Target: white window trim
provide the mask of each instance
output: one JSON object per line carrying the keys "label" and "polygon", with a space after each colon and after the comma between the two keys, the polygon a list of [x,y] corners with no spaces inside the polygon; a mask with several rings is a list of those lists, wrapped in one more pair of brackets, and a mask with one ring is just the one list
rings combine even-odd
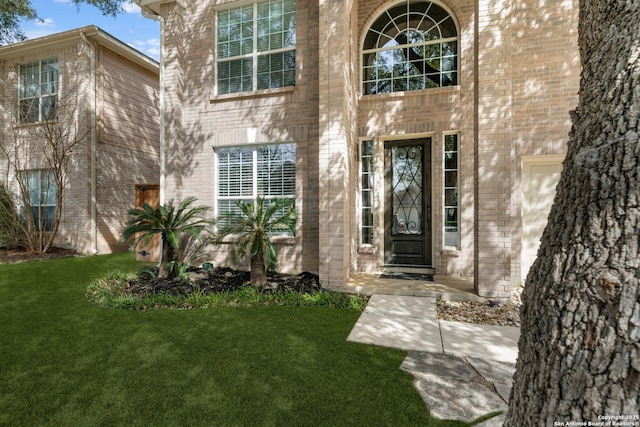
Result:
{"label": "white window trim", "polygon": [[[359,197],[357,198],[358,226],[359,235],[358,238],[359,246],[363,248],[376,247],[376,214],[375,209],[376,187],[375,161],[376,157],[376,142],[374,138],[360,138],[359,141],[358,151],[359,167],[358,174],[359,178],[358,187],[358,191]],[[373,151],[371,156],[372,160],[372,169],[370,173],[373,179],[373,184],[370,190],[371,198],[372,234],[372,243],[363,243],[363,234],[364,226],[362,218],[364,207],[362,201],[364,191],[362,183],[363,169],[363,143],[371,140]]]}

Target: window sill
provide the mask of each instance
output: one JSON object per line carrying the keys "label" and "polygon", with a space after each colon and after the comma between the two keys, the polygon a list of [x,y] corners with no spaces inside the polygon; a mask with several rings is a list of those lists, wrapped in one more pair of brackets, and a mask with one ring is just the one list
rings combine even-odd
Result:
{"label": "window sill", "polygon": [[372,245],[367,245],[365,246],[360,246],[358,249],[358,253],[367,254],[375,254],[376,252],[376,247]]}
{"label": "window sill", "polygon": [[[269,238],[272,244],[279,245],[288,246],[292,246],[296,244],[296,237],[292,236],[274,236]],[[239,240],[239,236],[227,236],[222,240],[221,244],[234,244]]]}
{"label": "window sill", "polygon": [[295,89],[295,86],[289,86],[287,87],[262,90],[246,92],[240,92],[231,94],[217,95],[210,99],[209,103],[214,104],[219,102],[223,102],[231,100],[236,100],[249,99],[261,97],[265,97],[277,95],[293,93]]}
{"label": "window sill", "polygon": [[48,125],[56,125],[58,122],[58,120],[44,120],[46,121],[28,122],[20,122],[13,125],[14,130],[15,129],[28,128],[41,126]]}
{"label": "window sill", "polygon": [[442,248],[441,254],[446,257],[455,258],[456,258],[460,257],[461,253],[459,249],[457,248],[451,247],[447,247],[443,249]]}
{"label": "window sill", "polygon": [[432,94],[443,93],[451,93],[460,92],[461,88],[460,83],[456,85],[448,86],[418,90],[393,92],[377,94],[363,94],[359,97],[364,100],[370,100],[388,98],[401,98],[409,96],[414,96]]}

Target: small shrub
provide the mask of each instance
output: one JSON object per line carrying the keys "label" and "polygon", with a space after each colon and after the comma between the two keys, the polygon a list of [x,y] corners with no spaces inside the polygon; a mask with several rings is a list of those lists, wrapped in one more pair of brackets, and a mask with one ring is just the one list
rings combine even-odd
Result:
{"label": "small shrub", "polygon": [[251,286],[244,286],[232,293],[234,297],[235,301],[232,301],[238,306],[251,306],[260,305],[264,300],[262,293],[258,288]]}
{"label": "small shrub", "polygon": [[25,247],[24,225],[17,205],[13,193],[2,184],[0,184],[0,248],[4,248],[13,249]]}
{"label": "small shrub", "polygon": [[138,280],[143,280],[156,279],[158,276],[158,271],[159,271],[158,267],[150,266],[145,266],[140,269],[136,274]]}
{"label": "small shrub", "polygon": [[311,293],[302,293],[291,291],[283,291],[275,294],[279,305],[296,306],[319,306],[342,309],[351,309],[359,311],[363,311],[366,306],[367,298],[360,295],[354,295],[331,291],[315,291]]}
{"label": "small shrub", "polygon": [[201,289],[197,289],[186,297],[186,302],[192,306],[205,308],[209,306],[208,295],[200,290]]}
{"label": "small shrub", "polygon": [[133,297],[129,291],[129,282],[137,277],[133,274],[116,271],[111,273],[104,278],[100,278],[93,281],[88,285],[85,294],[88,300],[97,305],[103,307],[112,307],[119,304],[117,301]]}
{"label": "small shrub", "polygon": [[182,234],[179,240],[177,259],[180,262],[187,265],[192,266],[202,265],[212,258],[210,248],[214,243],[214,236],[208,231],[203,228],[197,238],[190,234]]}
{"label": "small shrub", "polygon": [[110,307],[114,308],[121,309],[133,310],[140,309],[140,307],[143,303],[137,298],[132,295],[124,295],[114,299]]}
{"label": "small shrub", "polygon": [[177,261],[173,261],[168,263],[168,269],[171,277],[179,278],[183,283],[188,283],[189,279],[188,269],[190,265]]}

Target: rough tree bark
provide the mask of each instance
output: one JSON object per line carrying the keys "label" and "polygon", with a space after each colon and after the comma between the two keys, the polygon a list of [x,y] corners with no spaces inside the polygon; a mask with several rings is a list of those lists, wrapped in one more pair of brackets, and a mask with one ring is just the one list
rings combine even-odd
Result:
{"label": "rough tree bark", "polygon": [[627,421],[638,421],[640,390],[640,294],[639,290],[640,192],[640,143],[638,138],[640,109],[640,5],[637,0],[580,0],[579,45],[582,61],[582,69],[578,108],[572,115],[573,125],[560,183],[538,256],[526,281],[518,362],[505,426],[533,426],[554,425],[555,421],[598,422],[605,416],[628,416]]}
{"label": "rough tree bark", "polygon": [[170,273],[169,270],[169,263],[177,260],[177,253],[175,249],[171,245],[165,233],[161,233],[161,243],[162,251],[161,258],[158,269],[158,278],[168,278]]}

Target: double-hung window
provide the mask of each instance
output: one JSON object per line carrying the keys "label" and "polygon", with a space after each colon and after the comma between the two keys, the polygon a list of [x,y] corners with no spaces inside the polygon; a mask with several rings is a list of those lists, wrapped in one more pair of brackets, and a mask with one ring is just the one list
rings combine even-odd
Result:
{"label": "double-hung window", "polygon": [[267,200],[277,198],[291,199],[291,204],[295,204],[295,181],[296,147],[294,143],[249,146],[227,147],[217,149],[217,214],[238,213],[237,201],[253,202],[259,196]]}
{"label": "double-hung window", "polygon": [[30,213],[38,230],[48,231],[52,229],[55,212],[57,191],[57,187],[54,177],[53,170],[30,170],[24,172],[27,186]]}
{"label": "double-hung window", "polygon": [[19,73],[20,77],[19,84],[19,113],[20,121],[24,123],[30,123],[56,119],[56,108],[58,96],[58,63],[57,59],[51,59],[43,61],[20,65]]}
{"label": "double-hung window", "polygon": [[296,31],[295,0],[268,0],[236,8],[218,11],[217,16],[217,95],[286,87],[295,85],[295,55]]}

